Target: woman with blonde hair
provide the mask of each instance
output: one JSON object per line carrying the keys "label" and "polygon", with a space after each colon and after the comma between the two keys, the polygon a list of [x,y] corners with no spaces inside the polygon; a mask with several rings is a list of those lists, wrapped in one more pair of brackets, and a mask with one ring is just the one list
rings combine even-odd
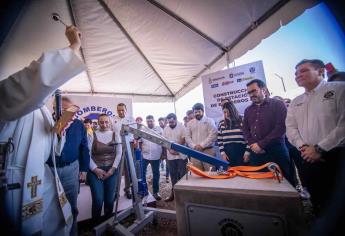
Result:
{"label": "woman with blonde hair", "polygon": [[87,180],[91,189],[92,199],[92,218],[95,224],[102,222],[101,213],[103,204],[104,202],[104,212],[105,218],[111,217],[113,210],[114,203],[116,195],[118,172],[118,168],[122,154],[122,146],[120,142],[120,135],[112,131],[109,117],[105,114],[101,114],[98,119],[100,129],[94,132],[94,138],[92,146],[92,157],[90,161],[90,170],[88,173]]}

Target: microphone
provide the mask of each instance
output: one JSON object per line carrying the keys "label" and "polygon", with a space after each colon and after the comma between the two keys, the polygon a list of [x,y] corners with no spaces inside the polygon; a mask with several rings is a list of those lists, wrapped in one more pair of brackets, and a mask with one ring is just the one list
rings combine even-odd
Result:
{"label": "microphone", "polygon": [[59,22],[65,26],[67,27],[67,24],[63,21],[61,19],[60,15],[57,13],[52,13],[52,19],[55,21]]}

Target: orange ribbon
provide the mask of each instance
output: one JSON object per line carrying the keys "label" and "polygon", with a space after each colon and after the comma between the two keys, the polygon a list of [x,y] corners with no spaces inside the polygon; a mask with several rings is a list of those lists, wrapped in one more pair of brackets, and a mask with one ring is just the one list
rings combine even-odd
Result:
{"label": "orange ribbon", "polygon": [[[210,175],[194,166],[191,163],[187,164],[188,169],[195,174],[202,177],[214,179],[225,179],[232,178],[236,176],[240,176],[248,178],[255,179],[272,178],[278,180],[280,183],[283,178],[282,172],[280,168],[276,163],[272,162],[269,162],[265,164],[260,166],[242,166],[230,167],[224,172],[217,175]],[[259,170],[261,170],[265,168],[266,168],[270,171],[264,172],[259,172]]]}

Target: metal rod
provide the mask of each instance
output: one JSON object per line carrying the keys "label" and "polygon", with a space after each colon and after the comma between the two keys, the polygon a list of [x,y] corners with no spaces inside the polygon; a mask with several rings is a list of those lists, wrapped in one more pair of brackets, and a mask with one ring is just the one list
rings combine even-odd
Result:
{"label": "metal rod", "polygon": [[66,27],[67,27],[67,24],[63,21],[61,19],[60,15],[57,13],[52,13],[52,17],[54,21],[60,22],[62,24]]}
{"label": "metal rod", "polygon": [[[76,23],[75,17],[71,0],[67,0],[67,5],[68,5],[72,20],[74,26],[75,24],[78,27]],[[95,88],[88,68],[87,66],[86,71],[87,77],[90,85],[91,93],[93,94],[95,92]],[[85,57],[85,54],[82,47],[80,47],[80,53],[82,57],[84,63],[87,64]]]}
{"label": "metal rod", "polygon": [[219,48],[221,51],[226,52],[227,50],[225,46],[219,43],[215,40],[211,38],[211,37],[202,32],[194,26],[168,9],[161,4],[156,1],[152,0],[147,0],[147,1],[161,10],[165,13],[173,18],[191,30],[199,35],[206,40],[211,43],[215,46]]}
{"label": "metal rod", "polygon": [[[264,22],[278,10],[286,4],[290,0],[282,0],[280,1],[279,1],[271,8],[256,21],[250,26],[241,33],[230,45],[226,47],[228,52],[229,51],[230,51],[237,45],[254,30],[258,27]],[[176,96],[182,92],[185,88],[195,80],[209,68],[219,60],[222,58],[225,53],[224,51],[217,56],[198,73],[191,78],[180,90],[175,93],[175,97]]]}
{"label": "metal rod", "polygon": [[285,93],[286,91],[286,89],[283,77],[279,75],[276,73],[273,74],[280,79],[281,79],[281,80],[283,87]]}
{"label": "metal rod", "polygon": [[[130,93],[119,93],[113,92],[115,93],[107,92],[94,92],[93,95],[101,94],[102,95],[120,96],[135,96],[152,97],[156,97],[169,98],[173,99],[173,95],[166,95],[148,94]],[[70,91],[63,91],[63,94],[70,94],[85,95],[89,95],[89,93],[88,92]]]}
{"label": "metal rod", "polygon": [[[123,170],[124,166],[124,155],[122,154],[119,168],[120,167],[118,171],[118,176],[116,188],[116,193],[115,206],[114,217],[113,224],[117,224],[119,221],[117,215],[118,217],[118,212],[117,214],[119,202],[120,196],[120,188],[122,177]],[[123,152],[124,154],[124,148],[122,148]],[[123,143],[122,146],[124,146]]]}

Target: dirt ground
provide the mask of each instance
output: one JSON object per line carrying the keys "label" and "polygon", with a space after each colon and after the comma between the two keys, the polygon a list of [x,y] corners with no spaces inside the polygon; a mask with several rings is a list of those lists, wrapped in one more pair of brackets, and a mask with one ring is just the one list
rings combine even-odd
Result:
{"label": "dirt ground", "polygon": [[[137,235],[142,236],[170,236],[177,235],[177,230],[176,221],[162,218],[158,218],[157,221],[152,224],[149,224]],[[162,169],[160,169],[160,183],[159,187],[162,200],[156,202],[155,205],[156,208],[175,210],[175,201],[169,202],[165,202],[164,199],[170,196],[171,192],[171,184],[170,177],[168,182],[166,181],[165,172],[165,167]],[[147,180],[148,187],[150,192],[152,192],[152,180],[151,169],[152,168],[148,167]]]}
{"label": "dirt ground", "polygon": [[[162,218],[158,218],[157,220],[149,224],[142,229],[137,235],[140,236],[173,236],[177,235],[177,228],[176,221]],[[164,209],[175,210],[175,202],[165,202],[164,199],[170,195],[171,191],[171,184],[170,180],[166,182],[165,171],[165,166],[164,169],[160,169],[160,194],[163,200],[154,202],[149,205],[149,207],[154,207]],[[314,219],[313,209],[310,200],[302,200],[305,216],[305,220],[310,227]],[[79,227],[79,235],[88,236],[93,235],[92,230],[89,226],[89,224],[85,224],[81,227]],[[150,167],[148,167],[147,174],[147,182],[149,190],[152,194],[152,172]],[[126,226],[128,226],[135,220],[134,217],[129,217],[121,223]],[[117,235],[112,232],[107,232],[102,235]]]}
{"label": "dirt ground", "polygon": [[[177,235],[177,228],[176,221],[162,218],[158,218],[157,220],[149,224],[140,231],[137,235],[140,236],[173,236]],[[170,178],[166,182],[165,169],[165,165],[162,170],[160,166],[160,183],[159,187],[162,200],[150,204],[149,207],[154,207],[164,209],[175,210],[175,205],[174,201],[170,202],[165,202],[164,199],[170,196],[171,192],[171,183]],[[79,235],[85,236],[89,236],[93,235],[92,232],[91,222],[84,222],[79,225]],[[150,165],[147,170],[147,182],[149,191],[152,193],[152,173]],[[120,222],[127,226],[132,223],[135,217],[129,217],[125,221]],[[117,235],[111,232],[105,232],[103,235],[107,236],[110,235]]]}

